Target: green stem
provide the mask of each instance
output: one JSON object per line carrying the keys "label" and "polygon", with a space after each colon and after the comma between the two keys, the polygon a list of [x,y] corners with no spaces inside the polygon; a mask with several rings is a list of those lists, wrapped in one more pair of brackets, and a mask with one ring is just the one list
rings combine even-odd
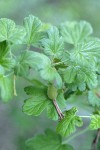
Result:
{"label": "green stem", "polygon": [[62,142],[64,143],[62,144],[65,144],[72,140],[78,136],[82,134],[83,134],[89,130],[88,126],[87,128],[86,128],[83,130],[75,134],[66,140]]}
{"label": "green stem", "polygon": [[13,80],[13,86],[14,92],[14,96],[17,96],[16,85],[16,75],[14,75]]}
{"label": "green stem", "polygon": [[87,118],[91,118],[91,116],[80,116],[78,117]]}

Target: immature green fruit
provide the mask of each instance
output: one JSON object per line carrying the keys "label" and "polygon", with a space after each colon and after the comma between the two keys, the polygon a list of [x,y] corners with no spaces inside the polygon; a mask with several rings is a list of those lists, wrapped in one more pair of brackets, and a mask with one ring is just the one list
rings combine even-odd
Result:
{"label": "immature green fruit", "polygon": [[57,97],[57,93],[58,95],[56,87],[52,85],[51,84],[48,88],[47,93],[48,97],[53,100],[55,100]]}

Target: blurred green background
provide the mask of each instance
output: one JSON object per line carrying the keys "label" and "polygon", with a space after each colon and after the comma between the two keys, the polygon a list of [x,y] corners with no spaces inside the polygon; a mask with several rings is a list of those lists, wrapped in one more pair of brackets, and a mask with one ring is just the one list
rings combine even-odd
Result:
{"label": "blurred green background", "polygon": [[[48,23],[52,23],[53,25],[57,25],[68,20],[68,21],[72,21],[85,20],[91,23],[93,27],[95,36],[100,37],[100,0],[0,0],[0,18],[8,18],[12,19],[18,24],[22,24],[23,20],[23,18],[29,15],[30,14],[32,14],[38,17],[44,22]],[[24,80],[20,79],[22,80],[22,83],[19,87],[19,83],[17,83],[17,91],[18,95],[15,99],[10,102],[6,104],[3,104],[0,100],[0,150],[25,150],[25,143],[24,145],[25,140],[39,133],[42,133],[45,129],[46,128],[51,128],[55,129],[55,122],[51,121],[52,120],[47,119],[46,115],[44,114],[39,117],[30,117],[22,113],[22,109],[21,108],[26,95],[24,94],[23,87],[28,84]],[[87,132],[87,133],[73,140],[71,143],[75,148],[75,150],[90,150],[90,145],[92,140],[95,133],[93,132]],[[83,104],[85,108],[80,112],[88,113],[88,109],[83,102],[81,105]],[[81,98],[84,102],[87,99],[83,95],[83,99]],[[88,120],[85,120],[85,125],[88,124]],[[79,103],[75,103],[77,107],[78,104],[80,108]]]}

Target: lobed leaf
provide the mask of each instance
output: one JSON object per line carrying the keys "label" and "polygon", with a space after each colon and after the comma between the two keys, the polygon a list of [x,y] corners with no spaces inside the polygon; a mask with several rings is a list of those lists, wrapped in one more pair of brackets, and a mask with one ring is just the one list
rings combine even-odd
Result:
{"label": "lobed leaf", "polygon": [[16,64],[15,71],[17,74],[21,74],[26,75],[28,74],[29,68],[30,67],[37,69],[41,69],[46,67],[45,66],[51,63],[49,58],[43,54],[37,52],[29,51],[23,51],[25,52],[21,52],[23,53],[18,57],[16,61],[17,63]]}
{"label": "lobed leaf", "polygon": [[81,42],[85,39],[90,35],[92,34],[93,30],[91,26],[88,22],[84,21],[79,21],[81,22],[67,22],[63,23],[60,27],[61,33],[64,38],[64,40],[68,43],[76,45],[76,44]]}
{"label": "lobed leaf", "polygon": [[75,132],[76,129],[75,126],[82,126],[83,123],[82,122],[81,118],[78,116],[76,116],[76,111],[78,110],[74,107],[69,110],[67,112],[66,110],[65,117],[58,123],[57,128],[57,132],[63,136],[68,136],[72,133]]}
{"label": "lobed leaf", "polygon": [[71,146],[67,144],[62,144],[62,140],[61,136],[57,134],[53,131],[49,129],[48,128],[45,132],[45,134],[41,135],[37,135],[37,136],[26,141],[26,145],[28,149],[33,150],[33,149],[36,150],[40,150],[38,149],[45,150],[52,150],[50,149],[59,150],[73,150],[72,146]]}
{"label": "lobed leaf", "polygon": [[100,115],[92,115],[91,118],[91,122],[89,126],[90,129],[95,130],[99,128],[100,128]]}
{"label": "lobed leaf", "polygon": [[42,40],[42,42],[44,49],[44,53],[48,55],[48,56],[52,56],[54,58],[62,58],[62,56],[64,49],[64,45],[62,37],[59,35],[59,29],[58,31],[57,27],[52,27],[48,30],[47,35],[48,33],[48,37],[46,40],[46,38]]}
{"label": "lobed leaf", "polygon": [[95,107],[100,107],[100,98],[96,95],[96,91],[90,90],[92,91],[88,91],[88,97],[89,105],[90,103],[93,107],[97,106]]}
{"label": "lobed leaf", "polygon": [[[50,101],[49,100],[44,89],[34,88],[34,90],[30,87],[28,87],[29,89],[27,93],[28,94],[33,94],[30,96],[32,97],[27,99],[27,101],[26,99],[24,104],[23,107],[23,112],[27,114],[28,115],[32,115],[36,116],[40,115],[45,108],[46,108]],[[30,93],[29,91],[30,89]],[[32,93],[31,92],[32,90]]]}
{"label": "lobed leaf", "polygon": [[20,26],[16,26],[14,21],[10,20],[11,19],[1,18],[0,21],[0,42],[5,41],[11,42],[17,44],[22,44],[23,39],[26,33],[25,32],[24,28]]}
{"label": "lobed leaf", "polygon": [[25,18],[23,23],[27,34],[26,33],[25,41],[29,47],[31,44],[36,44],[41,38],[41,34],[42,22],[36,17],[32,15],[29,15],[29,16]]}
{"label": "lobed leaf", "polygon": [[73,87],[75,87],[76,90],[78,86],[80,90],[85,90],[85,83],[87,84],[89,88],[92,88],[97,86],[97,75],[95,71],[87,67],[80,66],[73,64],[71,65],[64,70],[63,73],[64,80],[65,82],[71,84],[68,86]]}

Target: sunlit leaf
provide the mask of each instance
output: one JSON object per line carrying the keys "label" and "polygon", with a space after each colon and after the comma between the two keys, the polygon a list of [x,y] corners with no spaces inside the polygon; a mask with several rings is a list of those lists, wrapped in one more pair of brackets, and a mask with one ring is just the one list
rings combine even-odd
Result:
{"label": "sunlit leaf", "polygon": [[93,31],[91,26],[88,22],[84,21],[79,21],[81,22],[67,22],[62,24],[60,28],[61,29],[61,33],[67,43],[73,44],[77,45],[76,44],[82,41],[87,38],[90,34],[92,34]]}
{"label": "sunlit leaf", "polygon": [[5,40],[9,42],[16,43],[14,44],[18,44],[22,43],[24,37],[26,33],[25,32],[24,28],[20,26],[16,26],[14,22],[15,21],[9,20],[11,19],[1,18],[0,21],[0,42],[5,41]]}
{"label": "sunlit leaf", "polygon": [[30,44],[36,44],[41,38],[41,34],[42,22],[36,17],[32,15],[28,15],[30,16],[25,18],[23,23],[27,34],[26,33],[26,37],[25,40],[28,46],[30,46]]}
{"label": "sunlit leaf", "polygon": [[58,31],[57,27],[52,27],[48,30],[47,35],[48,33],[48,38],[47,39],[43,39],[42,42],[44,49],[44,53],[48,55],[48,56],[52,56],[54,58],[61,58],[63,53],[64,47],[64,45],[62,37],[60,37],[59,33],[59,29]]}

